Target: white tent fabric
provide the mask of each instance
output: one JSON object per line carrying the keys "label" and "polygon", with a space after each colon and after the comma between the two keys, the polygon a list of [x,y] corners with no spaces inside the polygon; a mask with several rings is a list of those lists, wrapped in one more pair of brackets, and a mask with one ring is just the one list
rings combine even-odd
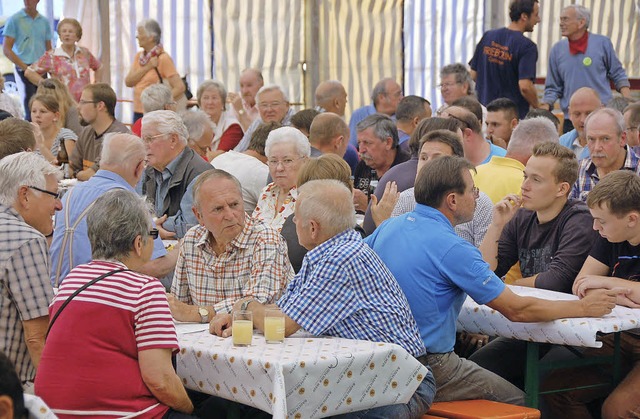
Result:
{"label": "white tent fabric", "polygon": [[257,1],[235,0],[212,0],[213,5],[214,77],[225,85],[229,91],[238,91],[240,72],[246,68],[256,68],[262,71],[265,84],[276,84],[282,87],[289,96],[289,100],[294,103],[303,102],[303,59],[305,55],[304,43],[305,35],[303,2],[296,0],[265,0]]}
{"label": "white tent fabric", "polygon": [[483,33],[484,7],[482,0],[433,0],[429,2],[418,0],[407,0],[404,5],[404,53],[405,95],[412,94],[424,97],[430,101],[433,109],[437,109],[444,103],[437,85],[439,84],[439,71],[443,66],[453,63],[468,63],[472,56],[476,45]]}
{"label": "white tent fabric", "polygon": [[[266,84],[279,84],[288,92],[291,101],[313,106],[313,97],[305,97],[305,83],[312,84],[329,79],[339,79],[345,86],[349,96],[347,116],[356,108],[370,103],[370,93],[374,84],[383,77],[392,77],[403,83],[405,94],[417,94],[429,99],[435,109],[443,103],[437,85],[440,67],[455,62],[467,63],[485,29],[507,25],[508,20],[508,3],[501,0],[264,0],[257,1],[235,0],[109,0],[109,34],[111,82],[120,98],[125,100],[117,114],[125,122],[130,121],[132,90],[124,86],[124,79],[137,48],[135,37],[136,23],[145,18],[157,19],[163,29],[163,43],[182,75],[188,73],[193,93],[201,81],[212,77],[223,82],[231,92],[237,90],[239,74],[243,68],[252,67],[262,69]],[[583,0],[582,4],[594,11],[590,31],[610,36],[629,77],[640,78],[640,0]],[[558,19],[561,9],[573,0],[541,2],[541,22],[530,36],[539,46],[538,77],[546,76],[548,51],[560,38]],[[82,43],[97,53],[100,49],[97,0],[65,0],[65,14],[80,19],[85,32]],[[313,84],[306,91],[313,92]],[[312,69],[315,79],[309,76]]]}

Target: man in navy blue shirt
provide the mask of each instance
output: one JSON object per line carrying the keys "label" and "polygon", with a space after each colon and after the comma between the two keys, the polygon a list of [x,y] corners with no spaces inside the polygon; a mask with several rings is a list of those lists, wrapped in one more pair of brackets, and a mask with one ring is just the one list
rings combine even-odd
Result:
{"label": "man in navy blue shirt", "polygon": [[471,75],[476,82],[479,101],[486,106],[494,99],[504,97],[511,99],[518,105],[520,119],[524,119],[530,107],[536,108],[539,106],[536,89],[533,82],[536,75],[536,65],[538,53],[536,44],[524,36],[524,32],[532,32],[535,25],[540,21],[538,0],[513,0],[510,5],[510,16],[511,22],[508,27],[487,31],[476,47],[474,55],[470,61]]}

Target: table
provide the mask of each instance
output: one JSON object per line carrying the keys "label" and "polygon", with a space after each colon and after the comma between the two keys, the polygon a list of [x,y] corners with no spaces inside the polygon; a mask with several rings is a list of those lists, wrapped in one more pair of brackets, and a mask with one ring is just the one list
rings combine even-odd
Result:
{"label": "table", "polygon": [[[537,408],[539,396],[539,373],[543,370],[550,370],[575,366],[614,363],[614,382],[620,377],[619,332],[640,327],[640,310],[620,306],[616,306],[610,314],[601,318],[574,318],[560,319],[550,322],[528,323],[511,322],[500,313],[484,305],[478,305],[469,296],[464,303],[457,321],[458,329],[473,333],[478,333],[527,341],[527,368],[525,378],[526,405]],[[583,358],[569,361],[543,363],[539,362],[539,348],[541,344],[549,344],[598,348],[603,346],[598,340],[598,333],[616,333],[616,351],[612,357]],[[535,297],[553,300],[578,300],[574,295],[541,289],[508,285],[511,290],[518,295]]]}
{"label": "table", "polygon": [[252,347],[233,347],[231,338],[221,338],[210,334],[206,331],[199,331],[196,325],[178,325],[177,330],[181,349],[177,357],[177,372],[187,388],[250,405],[272,414],[274,418],[318,418],[385,405],[408,402],[427,372],[427,368],[399,346],[394,344],[336,338],[314,337],[307,334],[296,334],[279,344],[267,344],[262,335],[254,334]]}

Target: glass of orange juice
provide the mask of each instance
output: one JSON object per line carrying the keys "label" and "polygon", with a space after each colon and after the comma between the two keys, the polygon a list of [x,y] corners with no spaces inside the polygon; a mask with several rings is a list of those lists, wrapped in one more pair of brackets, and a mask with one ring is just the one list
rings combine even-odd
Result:
{"label": "glass of orange juice", "polygon": [[232,333],[233,346],[248,346],[252,344],[253,326],[252,312],[250,311],[239,310],[233,312]]}
{"label": "glass of orange juice", "polygon": [[278,307],[265,309],[264,328],[264,335],[267,343],[280,343],[284,341],[285,333],[285,320],[284,315],[279,308]]}

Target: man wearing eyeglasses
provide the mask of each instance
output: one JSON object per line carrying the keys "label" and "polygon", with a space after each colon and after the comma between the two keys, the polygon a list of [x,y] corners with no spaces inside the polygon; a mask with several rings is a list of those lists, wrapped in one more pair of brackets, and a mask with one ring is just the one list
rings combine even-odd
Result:
{"label": "man wearing eyeglasses", "polygon": [[92,177],[99,169],[102,142],[105,134],[118,132],[125,133],[131,132],[126,126],[115,119],[116,93],[106,82],[87,85],[83,90],[78,105],[78,110],[80,117],[80,124],[84,126],[69,160],[70,165],[78,180],[85,181]]}
{"label": "man wearing eyeglasses", "polygon": [[640,103],[634,103],[629,105],[624,109],[623,114],[625,125],[625,129],[627,141],[627,145],[638,155],[640,151]]}
{"label": "man wearing eyeglasses", "polygon": [[[144,144],[140,138],[132,134],[117,133],[106,135],[101,152],[101,168],[91,179],[76,186],[64,195],[64,210],[56,215],[55,222],[55,232],[50,249],[51,255],[51,284],[57,289],[72,268],[92,260],[92,251],[87,231],[86,215],[98,198],[113,189],[125,189],[133,192],[144,171],[146,151]],[[177,258],[178,248],[167,253],[161,239],[156,236],[150,261],[143,265],[139,272],[161,279],[173,271]]]}
{"label": "man wearing eyeglasses", "polygon": [[62,208],[57,188],[62,172],[36,153],[20,152],[3,158],[0,162],[0,267],[0,285],[0,352],[4,352],[15,366],[20,380],[26,389],[34,380],[43,347],[49,319],[48,306],[54,294],[49,281],[49,259],[47,239],[53,232],[52,216]]}
{"label": "man wearing eyeglasses", "polygon": [[283,89],[277,85],[267,85],[259,89],[256,95],[256,101],[260,117],[254,120],[246,131],[242,139],[234,149],[235,151],[242,152],[248,148],[253,133],[258,126],[263,123],[276,122],[289,127],[291,118],[295,113],[291,107],[287,96]]}
{"label": "man wearing eyeglasses", "polygon": [[197,176],[213,167],[187,146],[188,132],[180,116],[173,111],[159,110],[148,113],[143,116],[142,129],[142,138],[145,144],[147,152],[146,159],[147,165],[142,182],[142,191],[154,207],[157,218],[157,226],[163,239],[182,238],[188,229],[198,223],[191,209],[193,200],[192,187]]}

